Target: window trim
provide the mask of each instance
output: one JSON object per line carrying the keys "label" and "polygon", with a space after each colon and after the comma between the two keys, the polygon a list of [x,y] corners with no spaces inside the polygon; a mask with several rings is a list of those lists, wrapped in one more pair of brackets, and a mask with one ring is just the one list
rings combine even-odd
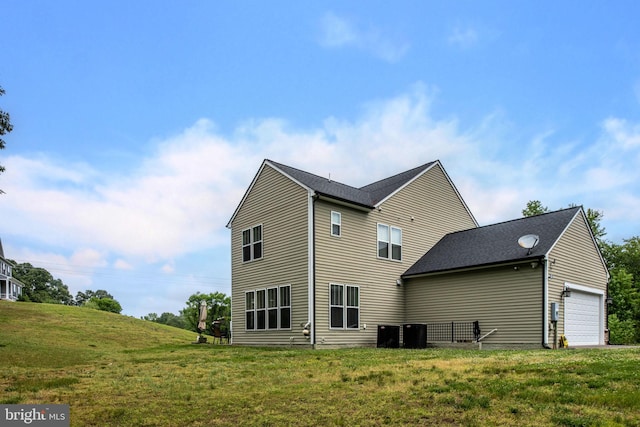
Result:
{"label": "window trim", "polygon": [[[359,285],[352,285],[336,283],[329,283],[329,329],[332,330],[359,331],[360,329],[361,297]],[[339,307],[342,309],[342,326],[333,326],[332,321],[332,308]],[[338,286],[341,287],[341,292],[342,304],[332,304],[332,291],[334,286]],[[348,322],[348,315],[349,309],[357,309],[357,327],[349,327]],[[358,298],[357,305],[348,305],[348,299],[349,289],[356,289]]]}
{"label": "window trim", "polygon": [[[262,259],[264,255],[264,228],[262,223],[246,228],[241,231],[241,250],[242,262],[245,263],[254,261]],[[255,248],[257,244],[260,244],[260,256],[255,258]],[[260,230],[260,240],[254,240],[255,231],[258,227]],[[249,242],[245,244],[244,235],[248,230],[249,234]],[[245,248],[249,246],[249,259],[245,259]]]}
{"label": "window trim", "polygon": [[[393,226],[387,224],[381,223],[376,223],[376,255],[378,259],[383,259],[392,261],[401,262],[402,260],[402,249],[403,245],[402,240],[402,228]],[[380,242],[387,243],[387,257],[380,256]],[[400,234],[400,243],[398,244],[393,243],[393,231],[398,231]],[[379,230],[381,226],[386,228],[386,240],[381,240]],[[393,253],[394,247],[399,248],[400,252],[400,258],[394,258]]]}
{"label": "window trim", "polygon": [[[341,212],[337,211],[331,211],[330,216],[330,232],[331,236],[336,237],[341,237],[341,233],[342,229]],[[338,225],[338,234],[334,233],[334,225]],[[334,214],[338,216],[338,222],[334,222]]]}

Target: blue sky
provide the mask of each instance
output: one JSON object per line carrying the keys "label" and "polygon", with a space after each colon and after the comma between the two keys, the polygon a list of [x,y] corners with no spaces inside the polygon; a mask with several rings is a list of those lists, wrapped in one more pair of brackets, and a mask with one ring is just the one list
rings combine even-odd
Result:
{"label": "blue sky", "polygon": [[553,210],[575,203],[602,211],[609,241],[640,235],[640,6],[637,2],[375,1],[364,2],[40,1],[2,0],[0,84],[7,92],[0,100],[0,108],[10,113],[14,131],[4,137],[8,147],[0,153],[0,162],[7,170],[0,177],[0,233],[6,257],[45,268],[68,285],[73,296],[79,291],[104,289],[113,294],[130,316],[179,311],[193,292],[230,292],[229,230],[224,228],[264,157],[352,185],[360,186],[439,158],[481,225],[520,217],[527,200],[537,199]]}

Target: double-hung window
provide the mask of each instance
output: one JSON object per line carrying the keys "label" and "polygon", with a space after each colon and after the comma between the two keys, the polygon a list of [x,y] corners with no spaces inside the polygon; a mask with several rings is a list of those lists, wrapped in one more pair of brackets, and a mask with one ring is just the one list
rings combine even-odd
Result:
{"label": "double-hung window", "polygon": [[350,285],[330,284],[330,327],[333,329],[359,329],[359,287]]}
{"label": "double-hung window", "polygon": [[331,214],[331,235],[337,237],[341,236],[341,214],[340,212],[332,211]]}
{"label": "double-hung window", "polygon": [[276,287],[245,292],[245,326],[246,330],[266,330],[291,329],[291,285]]}
{"label": "double-hung window", "polygon": [[251,330],[255,329],[255,291],[250,291],[245,294],[245,327],[247,330]]}
{"label": "double-hung window", "polygon": [[278,288],[267,288],[267,300],[268,322],[268,329],[278,329]]}
{"label": "double-hung window", "polygon": [[262,225],[258,225],[242,231],[242,252],[243,262],[245,262],[262,258]]}
{"label": "double-hung window", "polygon": [[280,320],[280,329],[291,329],[291,286],[282,286],[279,288],[280,296],[279,304]]}
{"label": "double-hung window", "polygon": [[381,258],[401,261],[402,257],[402,230],[399,228],[383,224],[377,224],[378,257]]}
{"label": "double-hung window", "polygon": [[266,328],[266,307],[265,300],[266,292],[263,288],[262,290],[256,290],[256,313],[257,323],[256,327],[258,330],[262,330]]}

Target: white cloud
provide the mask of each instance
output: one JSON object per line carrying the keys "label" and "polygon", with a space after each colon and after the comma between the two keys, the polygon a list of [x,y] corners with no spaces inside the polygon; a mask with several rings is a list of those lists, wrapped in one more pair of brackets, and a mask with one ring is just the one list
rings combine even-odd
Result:
{"label": "white cloud", "polygon": [[608,118],[603,123],[603,127],[609,136],[610,140],[617,148],[626,149],[637,147],[640,147],[640,125],[636,124],[630,124],[625,120],[617,118]]}
{"label": "white cloud", "polygon": [[120,270],[133,270],[134,267],[129,263],[126,261],[122,259],[117,259],[114,263],[113,265],[115,269]]}
{"label": "white cloud", "polygon": [[457,26],[452,29],[452,30],[448,37],[449,44],[465,49],[470,48],[476,45],[479,41],[479,35],[477,30],[470,27],[464,28]]}
{"label": "white cloud", "polygon": [[29,263],[35,267],[44,268],[51,273],[54,278],[61,279],[65,285],[67,285],[72,296],[74,296],[79,291],[83,291],[91,287],[93,283],[93,275],[102,268],[107,265],[104,253],[94,249],[84,248],[72,251],[70,255],[66,256],[49,251],[33,250],[26,248],[19,248],[12,246],[8,246],[5,252],[12,259],[19,263]]}
{"label": "white cloud", "polygon": [[[505,115],[491,114],[477,126],[463,130],[455,117],[436,120],[430,110],[433,92],[419,83],[406,93],[366,105],[358,119],[351,122],[331,117],[314,129],[295,129],[283,119],[249,119],[228,136],[219,135],[211,121],[204,119],[178,134],[159,143],[155,152],[128,175],[113,177],[108,170],[95,170],[86,166],[69,164],[42,156],[32,159],[15,156],[6,159],[7,170],[3,175],[3,225],[17,235],[24,235],[70,255],[62,256],[45,253],[18,253],[12,257],[81,267],[86,276],[68,277],[75,287],[88,287],[91,283],[90,274],[110,263],[116,270],[125,270],[144,262],[156,264],[166,273],[174,272],[174,259],[199,251],[227,247],[229,238],[225,225],[264,158],[270,158],[351,185],[360,186],[432,160],[440,159],[480,223],[484,224],[518,217],[528,200],[537,199],[554,210],[575,203],[605,211],[605,227],[612,232],[608,219],[622,222],[632,214],[625,211],[637,207],[640,176],[640,126],[612,117],[602,122],[602,132],[590,141],[561,141],[553,130],[545,129],[525,140],[513,140]],[[637,231],[630,230],[623,238]]]}
{"label": "white cloud", "polygon": [[174,265],[171,263],[167,263],[161,267],[161,271],[166,274],[169,274],[174,273],[175,269]]}
{"label": "white cloud", "polygon": [[325,47],[332,48],[340,48],[347,47],[354,48],[368,52],[378,58],[388,62],[397,62],[408,52],[409,48],[408,43],[390,39],[388,36],[382,34],[379,29],[372,27],[366,30],[359,28],[347,19],[328,12],[323,17],[321,21],[321,27],[320,44]]}

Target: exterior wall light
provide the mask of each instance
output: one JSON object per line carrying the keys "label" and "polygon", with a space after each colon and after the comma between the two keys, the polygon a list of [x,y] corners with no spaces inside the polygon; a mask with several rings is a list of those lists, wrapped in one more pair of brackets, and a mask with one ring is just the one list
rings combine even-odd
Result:
{"label": "exterior wall light", "polygon": [[571,290],[568,288],[564,288],[561,295],[562,297],[567,298],[571,296]]}

